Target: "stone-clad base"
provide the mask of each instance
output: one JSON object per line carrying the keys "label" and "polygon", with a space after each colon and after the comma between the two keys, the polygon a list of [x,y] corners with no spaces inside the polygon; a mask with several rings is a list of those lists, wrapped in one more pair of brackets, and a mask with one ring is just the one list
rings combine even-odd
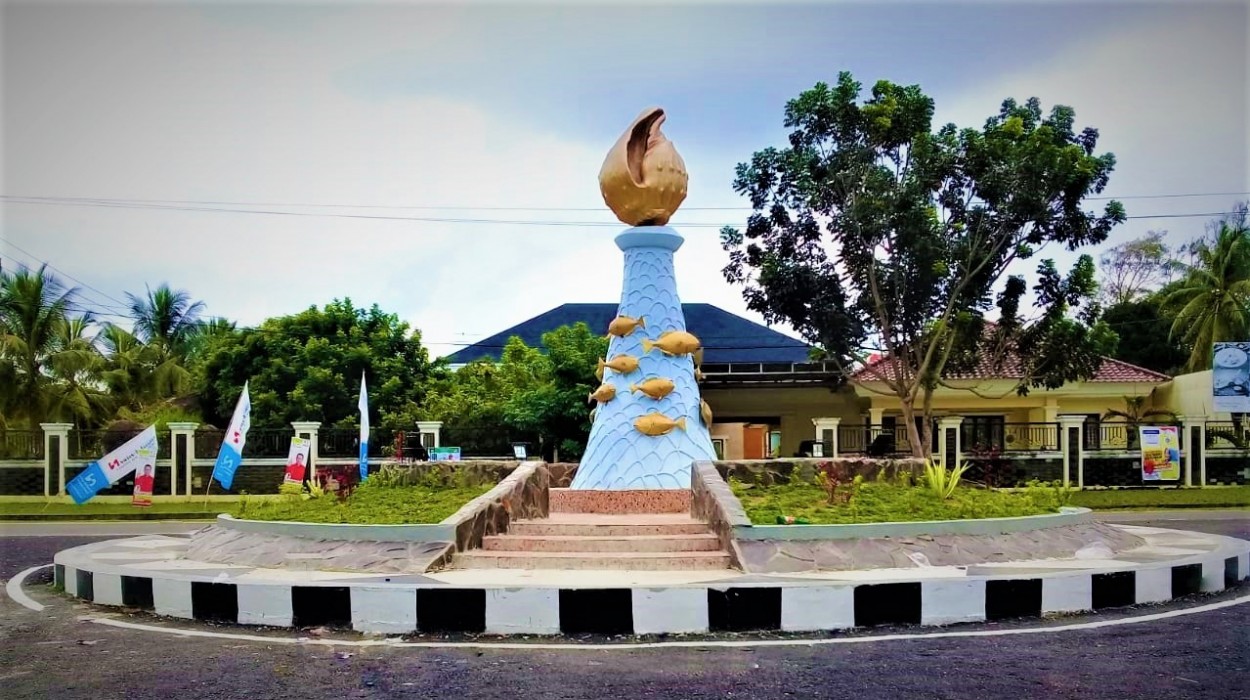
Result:
{"label": "stone-clad base", "polygon": [[550,512],[577,513],[623,514],[689,513],[691,509],[691,493],[689,489],[609,490],[565,489],[554,489],[549,490]]}
{"label": "stone-clad base", "polygon": [[671,578],[643,584],[640,573],[612,573],[615,582],[600,586],[567,583],[572,572],[550,572],[541,583],[515,583],[516,571],[491,584],[486,572],[470,572],[477,580],[470,584],[463,571],[452,583],[431,577],[277,571],[218,566],[176,558],[183,543],[178,538],[144,537],[93,543],[57,553],[54,579],[70,594],[93,603],[149,610],[159,615],[208,621],[286,627],[325,626],[391,634],[460,632],[498,634],[642,634],[765,631],[816,632],[884,624],[934,625],[1043,616],[1166,601],[1198,593],[1219,591],[1250,578],[1250,542],[1227,537],[1149,528],[1130,528],[1150,541],[1153,550],[1117,560],[1040,560],[957,569],[924,567],[886,572],[847,572],[840,578],[749,576],[727,572],[680,584]]}

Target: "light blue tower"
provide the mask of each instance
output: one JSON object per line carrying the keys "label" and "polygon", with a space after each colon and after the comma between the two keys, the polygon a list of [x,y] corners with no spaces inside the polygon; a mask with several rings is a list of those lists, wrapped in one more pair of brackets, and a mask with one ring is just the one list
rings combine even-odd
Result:
{"label": "light blue tower", "polygon": [[[657,340],[664,331],[686,331],[685,320],[676,286],[673,256],[685,240],[668,226],[637,226],[620,233],[614,241],[624,254],[624,281],[618,315],[643,319],[645,325],[622,337],[611,336],[607,359],[626,354],[639,359],[638,369],[625,375],[605,368],[603,380],[615,386],[616,397],[598,406],[585,453],[570,487],[574,489],[622,490],[627,489],[689,489],[692,461],[716,459],[708,429],[702,422],[700,392],[694,376],[694,361],[691,355],[667,356],[657,347],[644,354],[642,339]],[[635,419],[655,411],[671,419],[684,419],[685,430],[678,427],[661,436],[645,435],[635,427]],[[629,387],[657,377],[670,379],[676,387],[659,401]]]}

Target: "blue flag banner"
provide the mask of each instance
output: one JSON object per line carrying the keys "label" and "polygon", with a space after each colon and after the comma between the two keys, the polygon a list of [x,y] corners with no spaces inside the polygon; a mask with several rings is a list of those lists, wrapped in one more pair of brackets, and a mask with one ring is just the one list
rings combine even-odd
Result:
{"label": "blue flag banner", "polygon": [[66,485],[67,491],[76,504],[81,504],[95,496],[98,492],[111,486],[127,475],[144,466],[153,467],[157,456],[158,444],[156,429],[153,425],[114,450],[95,461],[89,463],[84,470]]}
{"label": "blue flag banner", "polygon": [[246,381],[215,462],[211,478],[227,490],[231,488],[235,473],[242,460],[242,453],[250,423],[250,397]]}
{"label": "blue flag banner", "polygon": [[365,481],[367,477],[368,461],[369,418],[367,392],[364,372],[362,378],[358,405],[361,415],[359,446],[359,463],[360,481]]}

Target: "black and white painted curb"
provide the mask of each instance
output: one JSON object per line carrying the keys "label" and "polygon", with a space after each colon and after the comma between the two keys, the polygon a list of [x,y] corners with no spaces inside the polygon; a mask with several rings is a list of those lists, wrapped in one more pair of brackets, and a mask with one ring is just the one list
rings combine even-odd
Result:
{"label": "black and white painted curb", "polygon": [[611,588],[460,586],[446,584],[355,582],[351,580],[294,582],[225,580],[163,571],[142,575],[137,567],[129,567],[130,576],[117,566],[95,562],[72,548],[56,555],[55,579],[69,594],[96,604],[144,609],[167,617],[280,627],[341,627],[369,633],[604,634],[664,634],[739,631],[819,632],[884,624],[934,625],[1037,617],[1167,601],[1199,593],[1220,591],[1250,577],[1250,542],[1223,537],[1211,552],[1159,562],[1076,570],[1051,569],[1040,573],[925,578],[921,569],[913,579],[866,582],[783,579],[771,581],[748,576],[739,581],[652,587]]}

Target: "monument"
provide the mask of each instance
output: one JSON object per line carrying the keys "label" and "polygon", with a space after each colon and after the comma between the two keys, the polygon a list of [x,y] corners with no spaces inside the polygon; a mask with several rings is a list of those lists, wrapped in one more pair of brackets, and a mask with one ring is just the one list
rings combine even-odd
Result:
{"label": "monument", "polygon": [[689,489],[692,461],[716,459],[710,436],[711,412],[700,396],[698,382],[702,351],[701,341],[686,330],[674,269],[674,254],[685,241],[679,233],[666,225],[687,195],[688,176],[684,163],[671,142],[659,130],[666,117],[661,108],[648,108],[639,115],[608,153],[598,178],[606,204],[621,221],[631,226],[614,239],[624,256],[624,278],[618,314],[605,331],[610,339],[607,357],[600,360],[597,374],[600,384],[592,395],[596,403],[587,448],[570,488],[593,490]]}

